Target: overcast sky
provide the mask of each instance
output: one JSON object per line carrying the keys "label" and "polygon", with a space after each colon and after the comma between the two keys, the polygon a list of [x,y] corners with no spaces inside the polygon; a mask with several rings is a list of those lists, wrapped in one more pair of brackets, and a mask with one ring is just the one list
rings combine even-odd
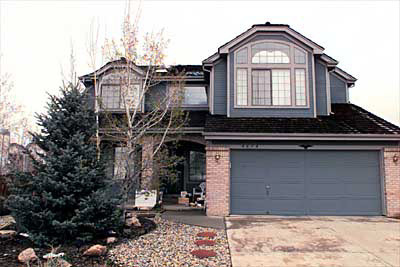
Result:
{"label": "overcast sky", "polygon": [[[400,124],[399,49],[399,18],[400,8],[399,1],[278,1],[233,1],[143,1],[142,6],[140,28],[142,33],[163,28],[167,37],[170,41],[167,64],[201,64],[201,61],[217,51],[218,47],[249,28],[254,24],[269,22],[288,24],[294,29],[324,47],[326,53],[339,61],[339,67],[357,78],[356,86],[350,89],[350,101],[398,125]],[[126,1],[8,1],[0,0],[1,10],[1,74],[10,73],[13,79],[18,99],[34,112],[43,112],[47,99],[46,92],[56,93],[61,83],[61,65],[68,71],[68,60],[72,41],[77,59],[76,68],[79,76],[90,72],[87,44],[91,23],[94,19],[100,27],[100,42],[105,36],[115,38],[121,37],[121,26]],[[133,1],[133,10],[137,3]]]}

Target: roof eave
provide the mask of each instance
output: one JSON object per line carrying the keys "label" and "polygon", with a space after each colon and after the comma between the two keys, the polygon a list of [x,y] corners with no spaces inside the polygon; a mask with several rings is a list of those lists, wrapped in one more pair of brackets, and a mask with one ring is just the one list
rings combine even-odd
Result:
{"label": "roof eave", "polygon": [[312,48],[314,54],[323,54],[324,48],[316,43],[306,38],[296,31],[292,29],[288,26],[268,26],[256,25],[251,28],[242,34],[225,44],[218,49],[218,53],[221,54],[226,54],[229,52],[229,48],[230,48],[238,43],[244,39],[248,38],[250,36],[258,31],[280,31],[285,32],[292,36],[301,41]]}
{"label": "roof eave", "polygon": [[337,140],[377,141],[396,141],[400,142],[400,134],[314,134],[292,133],[243,133],[221,132],[204,132],[203,134],[206,140],[328,140],[332,141]]}

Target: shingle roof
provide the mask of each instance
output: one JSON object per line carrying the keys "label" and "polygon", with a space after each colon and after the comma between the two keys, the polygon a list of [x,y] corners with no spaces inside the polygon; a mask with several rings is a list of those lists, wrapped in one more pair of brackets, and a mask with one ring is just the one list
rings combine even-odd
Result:
{"label": "shingle roof", "polygon": [[375,115],[353,104],[332,104],[332,110],[333,114],[329,116],[319,116],[316,118],[273,118],[269,117],[251,118],[235,118],[218,115],[208,115],[207,117],[204,132],[214,132],[225,133],[229,132],[236,133],[281,133],[326,134],[400,134],[400,127],[390,123]]}

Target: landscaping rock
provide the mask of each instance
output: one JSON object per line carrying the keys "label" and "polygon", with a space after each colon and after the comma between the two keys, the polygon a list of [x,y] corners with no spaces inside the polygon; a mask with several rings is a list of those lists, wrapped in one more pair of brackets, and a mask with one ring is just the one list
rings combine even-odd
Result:
{"label": "landscaping rock", "polygon": [[106,242],[107,244],[111,244],[117,242],[117,238],[115,237],[109,237],[106,239]]}
{"label": "landscaping rock", "polygon": [[0,239],[5,239],[12,238],[16,236],[16,231],[12,230],[0,230]]}
{"label": "landscaping rock", "polygon": [[23,250],[18,256],[18,260],[23,263],[29,263],[29,262],[37,259],[37,256],[35,252],[32,248],[30,248]]}
{"label": "landscaping rock", "polygon": [[217,243],[215,241],[211,240],[199,240],[195,241],[195,244],[199,246],[213,246]]}
{"label": "landscaping rock", "polygon": [[73,265],[71,264],[70,263],[63,259],[58,259],[57,262],[57,267],[70,267]]}
{"label": "landscaping rock", "polygon": [[15,230],[16,223],[15,219],[11,216],[9,215],[5,215],[7,216],[1,216],[0,219],[0,230]]}
{"label": "landscaping rock", "polygon": [[201,259],[203,258],[214,257],[217,255],[215,251],[207,250],[195,250],[191,252],[191,254]]}
{"label": "landscaping rock", "polygon": [[216,233],[212,232],[201,232],[197,234],[197,237],[207,237],[212,238],[217,236]]}
{"label": "landscaping rock", "polygon": [[105,246],[99,245],[96,245],[92,246],[83,253],[84,256],[101,256],[106,254],[107,252],[107,247]]}
{"label": "landscaping rock", "polygon": [[[146,267],[163,266],[190,267],[194,266],[211,267],[231,267],[228,243],[225,230],[206,228],[178,223],[166,220],[156,216],[154,220],[141,220],[142,225],[146,227],[147,221],[151,221],[155,223],[156,227],[144,235],[121,239],[117,244],[110,247],[106,257],[117,266],[135,266]],[[200,258],[191,254],[192,251],[200,249],[195,243],[199,239],[195,235],[200,232],[214,232],[218,235],[212,240],[216,243],[211,249],[216,253],[216,257]]]}
{"label": "landscaping rock", "polygon": [[125,222],[125,226],[130,227],[134,226],[135,227],[141,227],[141,224],[136,216],[132,216],[132,217],[126,219]]}

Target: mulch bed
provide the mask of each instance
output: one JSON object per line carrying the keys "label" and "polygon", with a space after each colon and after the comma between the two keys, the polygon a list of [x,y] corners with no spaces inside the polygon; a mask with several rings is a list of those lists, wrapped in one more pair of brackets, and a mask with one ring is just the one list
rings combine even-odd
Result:
{"label": "mulch bed", "polygon": [[[62,245],[58,250],[58,252],[62,252],[66,254],[63,258],[75,267],[90,267],[94,266],[98,267],[107,266],[119,266],[109,259],[108,255],[96,257],[92,257],[82,256],[83,252],[92,245],[96,244],[106,245],[110,251],[113,247],[118,245],[118,243],[107,245],[106,244],[105,239],[101,239],[80,247],[73,245]],[[17,258],[19,253],[28,248],[32,247],[39,258],[43,263],[43,256],[51,251],[51,248],[39,248],[34,246],[27,238],[20,236],[6,240],[0,240],[0,266],[15,267],[25,266],[19,262]],[[142,227],[134,229],[130,238],[139,236],[150,232],[156,228],[155,223],[151,220],[144,218],[138,218],[142,225]],[[36,263],[30,266],[37,267]]]}

